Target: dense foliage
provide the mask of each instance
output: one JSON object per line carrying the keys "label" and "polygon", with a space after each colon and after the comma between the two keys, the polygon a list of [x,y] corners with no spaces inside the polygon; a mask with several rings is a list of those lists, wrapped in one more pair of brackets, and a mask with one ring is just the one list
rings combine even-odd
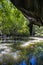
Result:
{"label": "dense foliage", "polygon": [[13,6],[11,2],[8,0],[1,0],[0,3],[0,26],[1,24],[0,30],[2,30],[4,34],[16,34],[14,33],[19,34],[27,34],[25,33],[29,34],[29,33],[27,25],[28,24],[27,19],[23,16],[21,12],[16,9],[15,6]]}
{"label": "dense foliage", "polygon": [[[5,34],[9,34],[18,35],[18,34],[23,35],[29,35],[29,27],[27,26],[29,23],[29,22],[18,9],[14,6],[13,5],[10,1],[11,0],[0,0],[0,35],[1,33]],[[34,35],[39,35],[43,36],[43,27],[40,27],[40,28],[36,26],[32,27],[36,29],[32,29],[36,31],[35,33],[37,33]]]}

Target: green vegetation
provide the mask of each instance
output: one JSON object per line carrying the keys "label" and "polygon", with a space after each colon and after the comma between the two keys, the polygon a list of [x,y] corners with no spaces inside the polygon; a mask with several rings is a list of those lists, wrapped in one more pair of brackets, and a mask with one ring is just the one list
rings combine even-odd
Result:
{"label": "green vegetation", "polygon": [[[11,0],[0,0],[0,35],[2,31],[3,34],[7,34],[20,35],[29,35],[29,27],[27,26],[29,23],[29,22],[19,10],[14,6],[13,5],[10,1]],[[43,27],[38,28],[40,27],[36,26],[34,26],[33,28],[33,32],[34,30],[36,34],[34,34],[39,36],[41,36],[39,35],[43,36]]]}
{"label": "green vegetation", "polygon": [[28,29],[29,31],[27,24],[28,24],[27,20],[22,14],[18,9],[17,11],[17,8],[11,4],[12,3],[8,0],[1,0],[0,3],[0,23],[1,27],[0,25],[0,30],[3,31],[3,34],[16,34],[14,33],[19,34],[27,34],[25,35],[29,34],[29,33]]}
{"label": "green vegetation", "polygon": [[[24,35],[24,37],[23,38],[20,36],[20,38],[16,38],[16,36],[13,37],[12,36],[8,38],[8,39],[10,38],[10,39],[14,39],[12,41],[14,40],[14,41],[17,41],[20,40],[21,41],[16,43],[14,42],[14,44],[11,42],[11,44],[10,43],[5,43],[4,44],[0,42],[0,65],[2,65],[3,63],[7,63],[7,65],[11,65],[14,64],[15,62],[16,61],[17,63],[19,63],[19,61],[26,59],[25,60],[28,60],[28,57],[30,57],[30,54],[34,55],[35,56],[38,57],[40,53],[43,53],[43,42],[39,42],[39,43],[31,44],[28,46],[23,48],[20,45],[23,44],[23,42],[20,42],[24,40],[25,42],[24,43],[29,40],[30,40],[30,39],[28,39],[28,37],[27,37],[27,39],[25,37],[26,34],[28,36],[31,33],[29,32],[29,27],[28,27],[29,21],[24,17],[24,15],[21,13],[21,11],[20,11],[15,6],[13,6],[13,4],[10,2],[10,0],[0,0],[0,34],[11,35],[12,34],[12,35]],[[34,25],[34,27],[33,27],[33,31],[35,31],[35,34],[36,36],[43,36],[43,26],[42,26],[40,28],[37,26]],[[16,55],[15,53],[17,52],[17,57],[15,61],[14,53]],[[0,41],[2,41],[1,37],[0,37]],[[9,40],[5,40],[5,42]],[[37,61],[40,62],[40,60]],[[31,39],[32,41],[33,39]],[[3,45],[1,46],[1,44]],[[20,51],[19,53],[18,51]],[[18,60],[18,59],[20,59]],[[6,38],[5,39],[6,39]],[[5,45],[4,45],[5,44]],[[8,45],[7,44],[8,44]],[[19,64],[18,65],[19,65]],[[40,65],[41,65],[41,64]]]}

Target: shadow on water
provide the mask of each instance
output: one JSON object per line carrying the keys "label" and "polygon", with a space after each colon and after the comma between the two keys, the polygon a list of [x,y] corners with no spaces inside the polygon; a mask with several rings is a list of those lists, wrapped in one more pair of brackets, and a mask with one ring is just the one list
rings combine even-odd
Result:
{"label": "shadow on water", "polygon": [[23,46],[23,48],[19,46],[24,43],[22,42],[17,42],[15,43],[3,43],[1,44],[0,42],[0,65],[43,65],[43,42],[32,44],[31,44],[28,46],[24,48]]}

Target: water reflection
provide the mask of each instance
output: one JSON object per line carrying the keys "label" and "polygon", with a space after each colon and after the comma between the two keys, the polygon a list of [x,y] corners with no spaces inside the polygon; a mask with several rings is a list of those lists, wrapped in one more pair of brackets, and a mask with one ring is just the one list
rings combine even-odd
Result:
{"label": "water reflection", "polygon": [[19,42],[15,43],[4,43],[0,44],[0,65],[43,65],[43,42],[34,44],[31,44],[25,48],[24,47],[20,47],[21,44],[24,44],[22,43],[17,43]]}

